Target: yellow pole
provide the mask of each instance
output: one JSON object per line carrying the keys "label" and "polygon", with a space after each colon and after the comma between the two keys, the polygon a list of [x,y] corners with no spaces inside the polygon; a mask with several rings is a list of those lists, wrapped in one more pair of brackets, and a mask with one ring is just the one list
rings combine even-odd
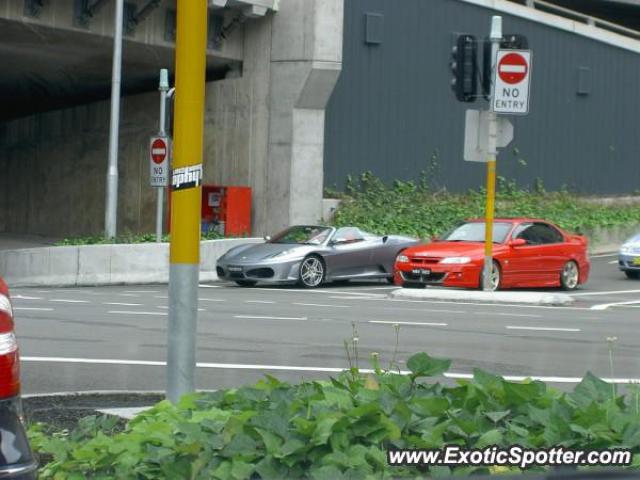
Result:
{"label": "yellow pole", "polygon": [[485,268],[483,280],[483,287],[486,291],[489,288],[493,265],[492,255],[493,251],[493,229],[495,205],[496,166],[496,159],[492,155],[487,162],[486,196],[485,241]]}
{"label": "yellow pole", "polygon": [[198,296],[200,221],[205,83],[207,16],[207,2],[203,0],[177,0],[176,79],[174,134],[174,152],[172,176],[172,192],[169,303],[168,353],[167,366],[167,396],[173,403],[186,393],[194,391],[195,353]]}

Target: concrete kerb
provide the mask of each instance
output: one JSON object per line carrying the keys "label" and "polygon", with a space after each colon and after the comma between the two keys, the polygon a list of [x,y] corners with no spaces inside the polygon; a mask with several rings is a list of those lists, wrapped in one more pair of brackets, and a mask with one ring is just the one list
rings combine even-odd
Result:
{"label": "concrete kerb", "polygon": [[567,306],[573,304],[574,300],[572,297],[566,294],[545,292],[522,292],[514,291],[504,292],[500,291],[496,292],[490,292],[436,288],[414,289],[401,288],[390,292],[389,296],[394,299],[433,300],[460,302],[498,303],[503,304],[522,304],[552,306]]}
{"label": "concrete kerb", "polygon": [[[11,287],[50,287],[87,286],[129,284],[168,284],[169,274],[169,243],[146,243],[144,244],[126,244],[50,247],[0,251],[0,273]],[[217,281],[215,267],[217,259],[230,248],[243,244],[264,242],[263,238],[243,238],[202,241],[201,248],[200,282]]]}

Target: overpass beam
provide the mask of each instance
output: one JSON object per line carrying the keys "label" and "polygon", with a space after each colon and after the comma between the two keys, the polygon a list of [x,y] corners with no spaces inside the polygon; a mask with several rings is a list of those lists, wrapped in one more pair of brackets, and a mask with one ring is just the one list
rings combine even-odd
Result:
{"label": "overpass beam", "polygon": [[162,0],[149,0],[138,12],[134,13],[132,17],[127,21],[127,25],[126,29],[128,34],[132,33],[138,25],[144,21],[160,4]]}

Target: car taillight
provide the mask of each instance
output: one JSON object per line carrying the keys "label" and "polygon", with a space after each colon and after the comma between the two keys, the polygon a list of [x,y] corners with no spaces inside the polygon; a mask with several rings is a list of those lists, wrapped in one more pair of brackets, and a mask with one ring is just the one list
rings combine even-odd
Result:
{"label": "car taillight", "polygon": [[0,293],[0,398],[6,398],[15,396],[20,392],[19,369],[19,357],[17,341],[14,332],[13,311],[10,299],[6,296]]}

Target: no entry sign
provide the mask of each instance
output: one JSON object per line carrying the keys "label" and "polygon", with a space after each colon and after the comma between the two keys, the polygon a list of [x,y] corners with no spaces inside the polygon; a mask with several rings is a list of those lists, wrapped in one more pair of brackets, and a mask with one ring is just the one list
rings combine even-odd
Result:
{"label": "no entry sign", "polygon": [[529,105],[529,87],[531,75],[531,52],[528,50],[499,50],[497,56],[494,83],[495,87],[492,107],[495,112],[509,114],[527,114]]}
{"label": "no entry sign", "polygon": [[169,163],[170,139],[167,137],[151,137],[149,145],[150,173],[150,183],[152,187],[164,187],[168,185],[169,169]]}

